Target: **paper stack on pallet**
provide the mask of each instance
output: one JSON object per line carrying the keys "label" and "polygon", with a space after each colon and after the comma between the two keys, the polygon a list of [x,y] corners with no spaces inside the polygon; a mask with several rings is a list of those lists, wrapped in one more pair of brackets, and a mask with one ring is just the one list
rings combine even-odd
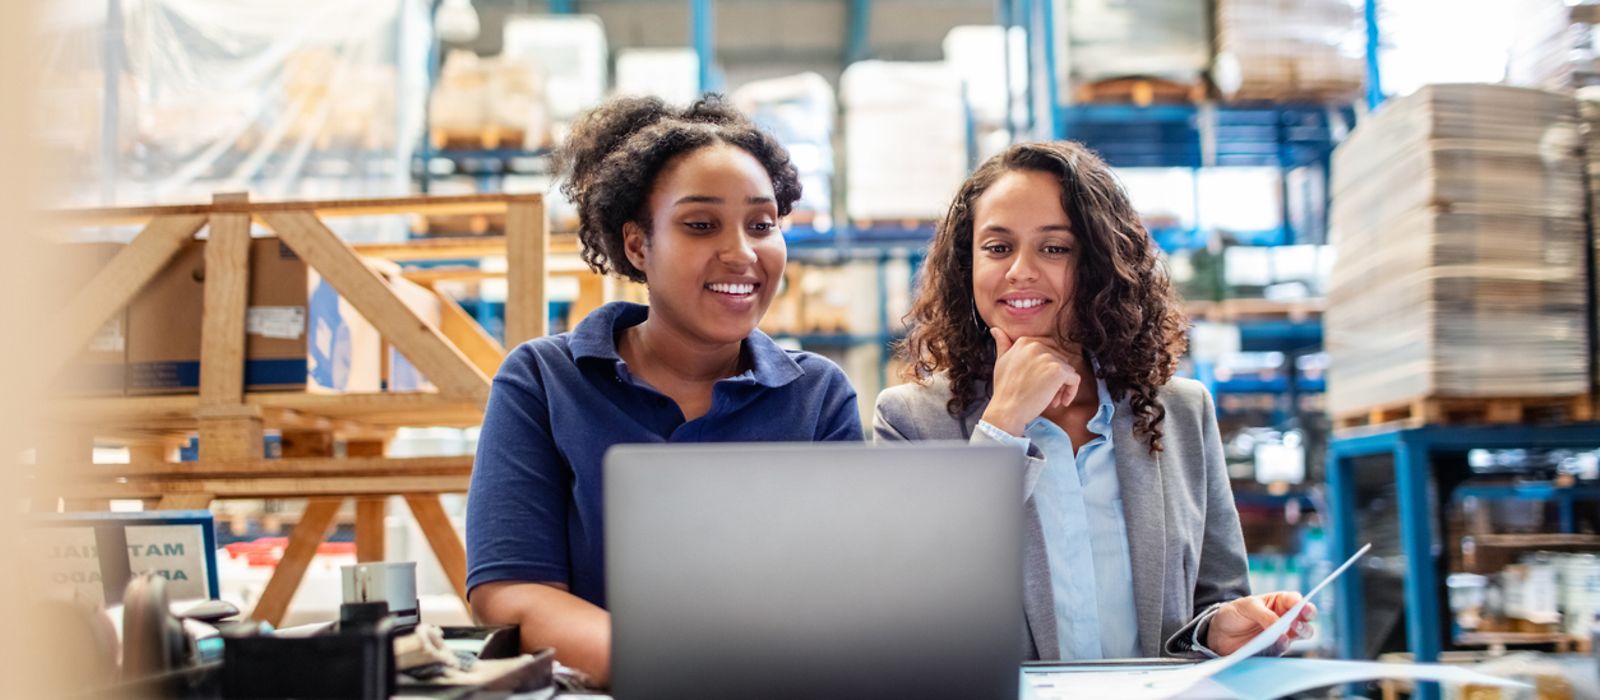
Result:
{"label": "paper stack on pallet", "polygon": [[549,131],[544,89],[534,65],[528,60],[504,56],[484,58],[465,50],[454,50],[447,56],[430,100],[430,118],[436,147],[463,147],[459,140],[484,148],[505,147],[509,148],[538,147],[547,144]]}
{"label": "paper stack on pallet", "polygon": [[1594,320],[1591,329],[1592,376],[1596,389],[1600,391],[1600,338],[1593,335],[1600,327],[1600,231],[1595,230],[1600,224],[1600,86],[1578,89],[1577,94],[1583,133],[1590,215],[1589,244],[1592,250],[1588,272],[1590,279],[1590,309]]}
{"label": "paper stack on pallet", "polygon": [[1216,12],[1216,37],[1217,53],[1212,75],[1220,91],[1231,100],[1306,100],[1327,101],[1352,99],[1362,88],[1365,75],[1361,34],[1361,10],[1353,0],[1218,0]]}
{"label": "paper stack on pallet", "polygon": [[1555,93],[1495,85],[1440,85],[1394,101],[1361,125],[1334,154],[1331,237],[1340,254],[1331,275],[1325,326],[1330,357],[1328,404],[1335,417],[1425,397],[1527,397],[1584,395],[1588,388],[1587,298],[1583,249],[1586,243],[1583,165],[1575,99]]}

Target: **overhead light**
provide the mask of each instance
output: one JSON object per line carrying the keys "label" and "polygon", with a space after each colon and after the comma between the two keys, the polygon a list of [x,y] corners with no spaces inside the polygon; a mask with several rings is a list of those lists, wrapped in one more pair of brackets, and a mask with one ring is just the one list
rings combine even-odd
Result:
{"label": "overhead light", "polygon": [[470,0],[445,0],[437,12],[435,20],[436,29],[440,38],[444,41],[452,43],[467,43],[477,39],[480,31],[479,17]]}

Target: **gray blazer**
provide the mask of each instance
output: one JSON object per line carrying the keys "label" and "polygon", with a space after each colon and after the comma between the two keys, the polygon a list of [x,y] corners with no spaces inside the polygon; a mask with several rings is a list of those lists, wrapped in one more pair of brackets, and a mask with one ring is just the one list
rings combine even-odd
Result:
{"label": "gray blazer", "polygon": [[[1164,452],[1151,454],[1146,441],[1133,435],[1133,413],[1126,399],[1118,403],[1113,420],[1113,441],[1128,534],[1139,641],[1144,656],[1195,656],[1190,640],[1220,604],[1249,594],[1245,546],[1229,482],[1211,396],[1202,384],[1176,377],[1159,391],[1158,400],[1165,406]],[[976,443],[994,441],[975,427],[987,403],[982,402],[961,419],[951,417],[946,408],[950,395],[948,380],[941,374],[925,384],[906,384],[886,389],[877,398],[874,426],[877,441],[966,440]],[[1059,649],[1046,550],[1032,491],[1045,464],[1037,448],[1030,448],[1025,484],[1025,612],[1029,659],[1054,659]]]}

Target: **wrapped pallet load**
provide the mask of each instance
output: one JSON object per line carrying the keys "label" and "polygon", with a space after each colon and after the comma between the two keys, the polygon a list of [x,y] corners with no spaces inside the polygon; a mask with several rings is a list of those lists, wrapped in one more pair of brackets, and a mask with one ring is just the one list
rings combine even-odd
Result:
{"label": "wrapped pallet load", "polygon": [[1216,0],[1216,35],[1217,55],[1212,67],[1213,79],[1223,96],[1235,100],[1296,100],[1333,101],[1353,99],[1362,89],[1365,72],[1360,1],[1356,0]]}
{"label": "wrapped pallet load", "polygon": [[1340,253],[1331,275],[1325,324],[1329,356],[1328,405],[1335,418],[1424,399],[1582,397],[1589,383],[1585,265],[1585,201],[1577,107],[1571,96],[1514,87],[1464,84],[1431,86],[1388,104],[1359,127],[1334,155],[1330,238]]}
{"label": "wrapped pallet load", "polygon": [[845,114],[846,178],[846,205],[852,220],[934,219],[940,217],[966,174],[967,162],[965,110],[960,79],[942,63],[863,61],[851,64],[843,73],[840,92]]}
{"label": "wrapped pallet load", "polygon": [[[1054,0],[1055,17],[1063,24],[1065,78],[1075,84],[1137,75],[1185,83],[1195,83],[1205,71],[1211,56],[1211,43],[1208,0]],[[1060,94],[1071,94],[1072,85],[1061,85]]]}
{"label": "wrapped pallet load", "polygon": [[541,77],[550,118],[557,122],[568,122],[606,97],[609,53],[604,27],[597,17],[585,15],[513,15],[505,21],[502,42],[502,55],[512,60],[529,61],[543,71]]}
{"label": "wrapped pallet load", "polygon": [[793,226],[800,230],[826,234],[833,230],[834,121],[837,110],[833,90],[825,78],[815,72],[748,83],[733,93],[732,99],[738,107],[771,133],[785,146],[800,176],[802,187],[801,199],[795,203],[792,218]]}
{"label": "wrapped pallet load", "polygon": [[463,134],[470,135],[473,147],[487,124],[487,72],[481,58],[472,51],[457,49],[451,51],[443,61],[438,80],[430,96],[429,116],[435,148],[445,148],[455,144],[451,143],[452,135]]}
{"label": "wrapped pallet load", "polygon": [[430,115],[434,147],[467,149],[492,148],[535,148],[547,145],[549,128],[546,113],[544,88],[538,67],[530,58],[509,56],[481,57],[468,50],[454,50],[447,55],[442,67],[439,80],[430,98]]}

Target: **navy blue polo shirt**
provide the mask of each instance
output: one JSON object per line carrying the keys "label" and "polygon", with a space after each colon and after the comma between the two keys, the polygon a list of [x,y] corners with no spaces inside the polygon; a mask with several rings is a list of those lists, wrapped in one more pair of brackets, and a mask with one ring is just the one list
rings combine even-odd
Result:
{"label": "navy blue polo shirt", "polygon": [[687,423],[675,402],[632,375],[616,350],[617,334],[646,320],[649,307],[617,301],[593,311],[572,332],[527,341],[511,352],[493,381],[471,480],[466,523],[469,588],[495,581],[560,582],[581,598],[605,608],[601,475],[603,455],[611,445],[630,443],[788,441],[862,441],[856,393],[843,372],[830,361],[812,353],[782,349],[758,329],[742,342],[748,371],[716,382],[708,414]]}

